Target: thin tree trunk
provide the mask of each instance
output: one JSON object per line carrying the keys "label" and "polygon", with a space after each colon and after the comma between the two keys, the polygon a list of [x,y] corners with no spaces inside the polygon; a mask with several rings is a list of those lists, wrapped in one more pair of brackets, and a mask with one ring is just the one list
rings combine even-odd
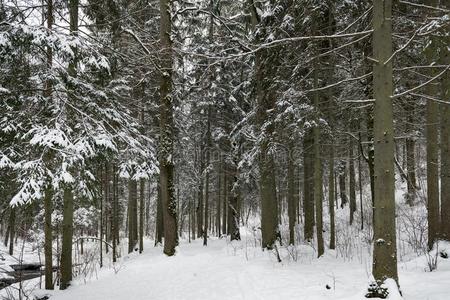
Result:
{"label": "thin tree trunk", "polygon": [[364,220],[363,201],[363,191],[362,176],[362,172],[361,157],[363,154],[360,147],[358,147],[358,172],[359,192],[360,207],[361,223],[361,230],[365,229],[364,228]]}
{"label": "thin tree trunk", "polygon": [[156,229],[155,246],[159,244],[162,244],[162,239],[164,231],[163,215],[162,210],[162,204],[161,191],[159,181],[157,184],[157,202],[156,223]]}
{"label": "thin tree trunk", "polygon": [[[350,138],[349,149],[349,190],[350,206],[349,204],[350,212],[350,225],[353,224],[354,218],[354,213],[355,213],[357,209],[356,202],[356,185],[354,159],[354,142],[353,138]],[[355,126],[351,126],[352,130]]]}
{"label": "thin tree trunk", "polygon": [[329,198],[329,202],[330,224],[330,242],[329,249],[336,249],[336,244],[335,221],[335,198],[334,200],[335,193],[335,189],[334,166],[334,148],[333,139],[331,139],[331,145],[329,151],[329,188],[328,192]]}
{"label": "thin tree trunk", "polygon": [[222,233],[226,235],[227,233],[228,235],[227,227],[228,213],[228,188],[227,183],[228,185],[227,175],[226,162],[223,167],[223,191],[224,189],[223,202],[222,221]]}
{"label": "thin tree trunk", "polygon": [[221,175],[222,169],[222,159],[219,164],[218,173],[217,172],[218,176],[217,189],[216,209],[216,227],[217,237],[221,237],[221,211],[221,195],[222,173]]}
{"label": "thin tree trunk", "polygon": [[199,165],[200,169],[199,171],[200,177],[200,178],[198,190],[198,196],[197,217],[197,235],[198,239],[203,237],[203,233],[204,205],[204,201],[203,197],[204,187],[203,175],[204,169],[204,146],[202,141],[200,141]]}
{"label": "thin tree trunk", "polygon": [[144,248],[143,244],[144,238],[144,222],[145,202],[145,193],[144,195],[145,187],[145,183],[144,179],[140,179],[139,208],[139,253],[142,253]]}
{"label": "thin tree trunk", "polygon": [[128,213],[128,253],[133,252],[137,242],[137,181],[130,179],[129,182]]}
{"label": "thin tree trunk", "polygon": [[[415,141],[415,137],[411,136],[408,136],[405,141],[406,145],[406,155],[407,177],[407,202],[410,206],[414,205],[416,196],[416,174]],[[414,117],[413,113],[415,108],[409,108],[414,104],[408,104],[407,115],[408,113],[407,120],[407,124],[406,128],[407,132],[407,135],[411,135],[414,130],[411,125],[414,121]]]}
{"label": "thin tree trunk", "polygon": [[348,201],[346,190],[346,172],[347,174],[346,168],[346,164],[344,160],[341,160],[339,167],[339,184],[340,192],[341,204],[341,208],[344,208]]}
{"label": "thin tree trunk", "polygon": [[11,257],[14,253],[15,235],[16,229],[16,207],[10,207],[9,226],[9,255],[11,255]]}
{"label": "thin tree trunk", "polygon": [[204,220],[203,241],[203,245],[207,247],[207,241],[209,222],[209,191],[210,169],[210,165],[209,167],[210,162],[211,140],[211,107],[209,104],[208,108],[207,125],[206,140],[207,138],[206,145],[206,150],[205,157],[206,163],[205,186],[205,193],[204,200],[205,204],[204,211]]}
{"label": "thin tree trunk", "polygon": [[291,154],[293,153],[293,142],[289,140],[288,156],[287,177],[288,183],[288,205],[289,239],[289,244],[294,246],[295,242],[295,236],[294,231],[295,233],[296,214],[295,183],[296,185],[295,178],[295,169],[294,160]]}
{"label": "thin tree trunk", "polygon": [[112,233],[112,256],[114,264],[117,260],[117,245],[118,229],[119,231],[118,225],[117,210],[118,212],[117,194],[116,185],[117,187],[116,174],[116,169],[114,164],[112,168],[113,183],[112,190],[113,188],[112,207],[112,229],[111,227]]}
{"label": "thin tree trunk", "polygon": [[309,241],[313,239],[314,231],[314,220],[315,216],[314,211],[315,207],[314,202],[314,167],[313,169],[314,156],[312,151],[313,145],[313,139],[312,132],[310,131],[305,134],[303,146],[304,152],[304,189],[303,206],[304,218],[305,216],[304,234],[305,240]]}
{"label": "thin tree trunk", "polygon": [[51,185],[46,190],[44,200],[44,232],[45,238],[44,242],[45,270],[45,289],[51,290],[54,288],[53,283],[53,267],[52,240],[53,242],[52,233],[52,224],[51,219],[53,210],[52,205],[53,195]]}

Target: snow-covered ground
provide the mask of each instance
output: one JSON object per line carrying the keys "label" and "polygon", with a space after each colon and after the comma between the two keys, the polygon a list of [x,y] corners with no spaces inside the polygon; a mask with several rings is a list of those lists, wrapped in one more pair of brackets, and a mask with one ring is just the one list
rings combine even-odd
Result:
{"label": "snow-covered ground", "polygon": [[[363,299],[369,279],[370,256],[358,261],[350,261],[337,258],[336,252],[328,251],[325,256],[319,259],[314,258],[314,250],[309,246],[298,247],[298,260],[294,261],[284,248],[281,253],[284,262],[278,263],[274,254],[270,252],[264,252],[250,244],[245,235],[243,242],[231,244],[222,239],[210,240],[207,247],[202,246],[200,239],[190,243],[182,242],[175,257],[167,257],[162,254],[160,247],[153,247],[151,241],[147,241],[145,253],[125,256],[115,268],[106,267],[88,281],[79,277],[67,291],[52,291],[50,300],[100,300],[195,299],[251,299],[352,300]],[[438,271],[427,272],[427,262],[424,256],[405,263],[399,263],[399,276],[404,299],[411,300],[450,300],[450,259],[439,259]],[[49,293],[40,290],[38,294]]]}

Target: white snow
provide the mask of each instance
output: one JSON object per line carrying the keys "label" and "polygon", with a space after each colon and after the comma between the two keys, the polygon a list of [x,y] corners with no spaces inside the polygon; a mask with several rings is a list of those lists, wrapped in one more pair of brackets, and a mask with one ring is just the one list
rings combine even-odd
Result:
{"label": "white snow", "polygon": [[[133,254],[126,256],[113,268],[105,268],[94,278],[85,284],[83,279],[78,279],[67,291],[39,291],[39,294],[51,293],[51,300],[139,300],[156,299],[160,300],[179,299],[249,299],[358,300],[364,299],[370,277],[370,256],[361,261],[346,261],[338,257],[334,251],[329,251],[320,259],[316,259],[312,247],[304,245],[298,248],[298,262],[291,261],[286,251],[282,251],[283,263],[277,263],[274,254],[270,252],[263,252],[257,248],[244,235],[244,242],[230,244],[224,240],[210,240],[207,247],[202,246],[200,239],[192,243],[182,242],[175,257],[163,256],[161,247],[154,248],[151,241],[146,241],[146,249],[143,255]],[[438,272],[424,272],[426,261],[423,257],[409,262],[399,264],[399,275],[403,299],[414,300],[447,300],[450,293],[448,282],[450,274],[450,260],[440,260]],[[386,285],[392,291],[388,299],[395,300],[402,299],[394,287],[392,282],[388,281]]]}

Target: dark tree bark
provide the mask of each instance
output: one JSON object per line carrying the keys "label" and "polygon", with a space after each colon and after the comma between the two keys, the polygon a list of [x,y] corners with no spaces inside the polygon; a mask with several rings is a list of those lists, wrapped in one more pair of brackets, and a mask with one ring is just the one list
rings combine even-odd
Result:
{"label": "dark tree bark", "polygon": [[[64,186],[63,207],[63,233],[62,237],[61,260],[60,270],[61,274],[60,289],[63,290],[69,286],[72,279],[72,249],[73,227],[74,201],[72,187],[68,184]],[[78,35],[78,0],[69,0],[70,33],[75,36]],[[76,47],[72,47],[72,51],[74,55],[73,59],[69,62],[68,72],[70,76],[75,78],[77,75],[77,65],[78,61],[77,56],[77,51]]]}
{"label": "dark tree bark", "polygon": [[144,222],[145,202],[145,183],[144,179],[141,179],[140,182],[139,204],[139,253],[142,253],[144,248],[143,243],[144,245]]}
{"label": "dark tree bark", "polygon": [[74,208],[72,187],[67,186],[64,187],[63,206],[63,221],[62,242],[61,253],[60,272],[61,274],[60,289],[63,290],[70,286],[70,283],[72,279],[72,249],[73,227],[73,214]]}
{"label": "dark tree bark", "polygon": [[293,153],[293,142],[290,140],[289,145],[287,173],[288,179],[287,177],[288,183],[288,204],[289,240],[290,245],[295,245],[295,236],[294,231],[295,233],[296,213],[296,202],[295,193],[296,191],[295,186],[296,184],[294,159],[291,154]]}
{"label": "dark tree bark", "polygon": [[172,88],[172,76],[173,66],[172,41],[171,37],[172,25],[171,11],[172,7],[172,0],[160,0],[160,32],[161,54],[160,95],[161,102],[160,103],[160,176],[161,194],[163,210],[164,234],[164,253],[169,256],[175,255],[175,248],[178,244],[177,223],[176,201],[174,193],[174,174],[173,151],[174,126]]}
{"label": "dark tree bark", "polygon": [[[355,213],[357,209],[356,202],[356,178],[354,160],[354,139],[350,137],[349,150],[349,193],[350,203],[349,207],[350,211],[350,225],[352,225],[354,220],[354,213]],[[355,127],[351,125],[352,129]]]}
{"label": "dark tree bark", "polygon": [[16,207],[10,207],[9,226],[9,255],[14,255],[15,234],[16,232]]}
{"label": "dark tree bark", "polygon": [[344,160],[341,160],[339,167],[339,184],[340,192],[341,204],[341,208],[345,208],[343,207],[348,203],[348,199],[346,189],[346,172],[347,174],[346,168],[346,164]]}
{"label": "dark tree bark", "polygon": [[313,239],[314,231],[314,223],[315,215],[314,211],[315,207],[314,202],[314,169],[313,164],[314,160],[313,145],[313,140],[312,130],[305,134],[303,145],[304,159],[303,157],[304,173],[304,186],[303,209],[305,219],[304,234],[305,239],[309,241]]}
{"label": "dark tree bark", "polygon": [[51,220],[53,209],[52,205],[53,197],[53,190],[49,185],[46,189],[44,200],[44,233],[45,237],[44,244],[45,266],[45,289],[51,290],[54,288],[53,281],[53,261],[52,246],[53,248],[52,241],[53,241],[52,224]]}
{"label": "dark tree bark", "polygon": [[[155,246],[161,244],[162,246],[162,241],[164,226],[163,219],[162,206],[161,191],[159,181],[157,184],[157,200],[156,198],[157,204],[156,223],[156,227]],[[194,239],[195,237],[195,226],[193,226],[194,228]],[[195,222],[192,223],[195,224]]]}

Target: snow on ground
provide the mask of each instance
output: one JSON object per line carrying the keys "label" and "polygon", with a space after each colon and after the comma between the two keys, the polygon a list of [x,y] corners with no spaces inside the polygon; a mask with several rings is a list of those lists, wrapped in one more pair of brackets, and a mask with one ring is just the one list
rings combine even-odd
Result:
{"label": "snow on ground", "polygon": [[[199,239],[192,243],[182,242],[175,257],[164,256],[160,247],[153,247],[150,241],[146,241],[146,251],[140,255],[134,253],[123,258],[123,262],[115,268],[104,268],[97,277],[86,283],[81,279],[76,280],[67,291],[53,291],[50,300],[139,300],[156,299],[160,300],[179,299],[248,299],[357,300],[363,299],[368,285],[370,260],[369,256],[363,262],[353,261],[349,262],[337,257],[335,251],[329,251],[320,259],[313,258],[314,252],[310,246],[299,246],[298,261],[289,260],[286,252],[282,251],[283,263],[277,263],[274,254],[249,245],[245,242],[231,244],[223,240],[209,240],[208,248],[203,246]],[[450,286],[447,281],[450,276],[450,260],[440,260],[437,272],[426,272],[427,262],[424,256],[406,263],[399,263],[399,276],[404,299],[411,300],[450,300]]]}

